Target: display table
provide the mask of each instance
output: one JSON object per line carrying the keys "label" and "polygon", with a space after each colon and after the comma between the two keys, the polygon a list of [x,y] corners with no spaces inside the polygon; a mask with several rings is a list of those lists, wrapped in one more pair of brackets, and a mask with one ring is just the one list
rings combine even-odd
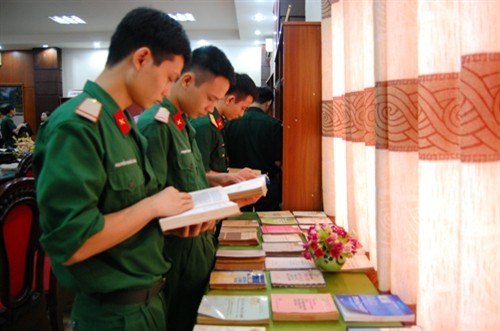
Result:
{"label": "display table", "polygon": [[[267,295],[269,296],[273,293],[319,293],[342,294],[378,294],[377,290],[367,276],[363,273],[345,273],[341,272],[331,273],[324,273],[326,283],[326,287],[309,288],[272,288],[268,271],[266,271],[267,285],[267,289],[245,290],[208,290],[207,295]],[[401,326],[401,323],[356,323],[352,322],[346,323],[343,321],[341,315],[338,321],[312,321],[296,322],[272,321],[272,312],[269,325],[266,325],[267,330],[285,330],[289,331],[298,330],[326,330],[331,331],[340,330],[345,331],[347,326]],[[230,249],[251,249],[262,248],[260,246],[219,246]],[[260,219],[255,213],[246,213],[236,218],[241,219]]]}
{"label": "display table", "polygon": [[[257,290],[209,290],[207,294],[212,295],[269,295],[272,293],[320,293],[343,294],[374,294],[378,293],[376,289],[368,278],[364,273],[324,273],[327,286],[318,288],[272,288],[270,284],[269,273],[266,271],[267,281],[267,289]],[[342,331],[346,330],[346,326],[401,326],[401,323],[355,323],[353,322],[345,323],[340,316],[339,321],[310,321],[298,322],[272,321],[266,326],[267,330],[284,330],[291,331],[298,330],[311,331],[315,330]]]}

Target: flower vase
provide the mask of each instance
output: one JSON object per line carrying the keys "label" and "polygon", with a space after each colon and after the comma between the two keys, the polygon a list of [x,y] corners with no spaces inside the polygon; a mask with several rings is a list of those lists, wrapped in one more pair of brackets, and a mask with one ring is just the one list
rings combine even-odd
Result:
{"label": "flower vase", "polygon": [[340,256],[335,259],[328,257],[322,256],[324,257],[319,257],[315,258],[315,262],[318,268],[325,272],[336,272],[340,271],[343,266],[345,262],[346,258],[342,256]]}

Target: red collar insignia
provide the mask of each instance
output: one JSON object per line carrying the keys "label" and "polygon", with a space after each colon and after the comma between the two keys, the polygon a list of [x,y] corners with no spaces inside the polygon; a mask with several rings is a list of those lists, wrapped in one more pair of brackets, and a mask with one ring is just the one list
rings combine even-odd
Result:
{"label": "red collar insignia", "polygon": [[183,120],[181,112],[176,112],[174,116],[173,117],[175,125],[177,126],[180,131],[182,131],[184,129],[185,125],[185,121]]}
{"label": "red collar insignia", "polygon": [[131,127],[126,118],[124,115],[123,111],[119,109],[118,111],[114,113],[114,115],[115,121],[117,125],[122,133],[124,135],[128,134],[131,128]]}
{"label": "red collar insignia", "polygon": [[224,123],[222,117],[218,117],[217,119],[216,117],[216,122],[218,130],[222,130],[224,127]]}

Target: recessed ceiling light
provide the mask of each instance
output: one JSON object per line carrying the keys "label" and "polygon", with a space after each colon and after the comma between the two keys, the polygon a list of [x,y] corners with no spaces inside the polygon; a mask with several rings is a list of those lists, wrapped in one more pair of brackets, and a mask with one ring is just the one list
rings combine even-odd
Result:
{"label": "recessed ceiling light", "polygon": [[264,15],[259,13],[257,14],[253,17],[254,20],[259,22],[263,20],[264,19]]}
{"label": "recessed ceiling light", "polygon": [[50,46],[47,44],[43,44],[42,46],[43,48],[47,48]]}
{"label": "recessed ceiling light", "polygon": [[97,41],[93,43],[94,48],[100,48],[101,47],[101,43],[98,41]]}
{"label": "recessed ceiling light", "polygon": [[255,35],[260,35],[261,33],[261,31],[259,30],[255,30]]}
{"label": "recessed ceiling light", "polygon": [[176,14],[169,13],[168,15],[172,18],[178,21],[197,21],[191,13],[174,13]]}
{"label": "recessed ceiling light", "polygon": [[86,24],[86,22],[77,16],[73,15],[69,16],[50,16],[49,18],[54,21],[60,24]]}

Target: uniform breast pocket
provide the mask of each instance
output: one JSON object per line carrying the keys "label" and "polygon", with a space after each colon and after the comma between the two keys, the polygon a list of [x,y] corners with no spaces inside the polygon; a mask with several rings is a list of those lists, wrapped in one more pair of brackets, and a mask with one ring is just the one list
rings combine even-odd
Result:
{"label": "uniform breast pocket", "polygon": [[188,153],[184,154],[180,154],[177,159],[177,162],[179,170],[179,176],[173,175],[177,177],[175,181],[182,181],[182,190],[189,191],[196,190],[198,186],[196,182],[196,179],[198,175],[198,171],[201,171],[201,169],[197,169],[196,164],[196,160],[193,153]]}
{"label": "uniform breast pocket", "polygon": [[136,164],[131,164],[126,166],[116,167],[109,171],[109,185],[113,195],[124,202],[129,203],[133,203],[145,195],[145,179],[141,168]]}

